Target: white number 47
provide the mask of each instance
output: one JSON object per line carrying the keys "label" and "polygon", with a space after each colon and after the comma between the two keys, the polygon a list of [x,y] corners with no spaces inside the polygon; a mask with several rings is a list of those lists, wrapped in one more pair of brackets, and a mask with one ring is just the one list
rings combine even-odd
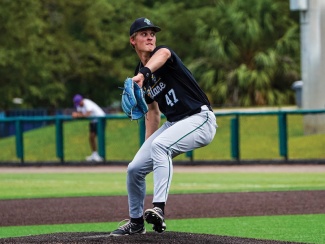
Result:
{"label": "white number 47", "polygon": [[170,107],[174,106],[174,104],[178,102],[178,100],[173,89],[172,89],[168,92],[169,93],[165,95],[165,97],[167,105],[172,106]]}

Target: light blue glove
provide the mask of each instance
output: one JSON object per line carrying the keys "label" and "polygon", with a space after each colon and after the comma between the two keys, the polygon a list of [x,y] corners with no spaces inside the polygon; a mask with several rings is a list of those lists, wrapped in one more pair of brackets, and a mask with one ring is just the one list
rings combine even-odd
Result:
{"label": "light blue glove", "polygon": [[145,101],[144,97],[144,93],[141,87],[130,78],[127,78],[124,82],[124,88],[123,90],[121,102],[122,108],[125,114],[132,120],[137,120],[142,118],[148,111],[148,107]]}

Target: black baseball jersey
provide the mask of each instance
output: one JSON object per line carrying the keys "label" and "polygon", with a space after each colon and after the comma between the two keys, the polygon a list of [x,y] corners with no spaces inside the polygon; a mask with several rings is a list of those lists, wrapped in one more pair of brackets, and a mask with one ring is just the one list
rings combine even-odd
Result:
{"label": "black baseball jersey", "polygon": [[[162,67],[153,73],[151,78],[143,86],[146,102],[149,104],[155,101],[157,102],[160,110],[166,117],[168,121],[173,122],[177,121],[201,111],[201,105],[207,105],[211,110],[209,101],[207,97],[200,87],[190,71],[185,66],[181,60],[173,50],[166,46],[157,46],[151,55],[161,48],[166,48],[170,50],[171,56]],[[136,68],[135,75],[138,73],[139,69],[144,66],[140,62]]]}

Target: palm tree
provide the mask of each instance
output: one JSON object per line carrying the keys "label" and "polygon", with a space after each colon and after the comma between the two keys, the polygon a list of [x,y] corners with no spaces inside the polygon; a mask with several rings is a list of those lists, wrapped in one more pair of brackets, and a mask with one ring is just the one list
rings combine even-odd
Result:
{"label": "palm tree", "polygon": [[201,36],[203,41],[201,45],[202,58],[198,59],[191,63],[190,67],[196,74],[205,90],[209,92],[209,96],[214,104],[219,104],[235,106],[268,105],[278,105],[291,102],[294,93],[290,89],[291,83],[298,78],[300,66],[299,59],[299,30],[298,19],[293,19],[290,15],[288,1],[274,0],[261,0],[239,1],[232,1],[219,1],[213,10],[215,23],[214,27],[209,29],[205,19],[197,20],[197,34]]}

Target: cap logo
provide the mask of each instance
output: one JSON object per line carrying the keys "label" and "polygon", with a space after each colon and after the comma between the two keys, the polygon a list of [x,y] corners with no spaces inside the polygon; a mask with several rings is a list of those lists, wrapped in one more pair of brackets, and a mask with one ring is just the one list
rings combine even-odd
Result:
{"label": "cap logo", "polygon": [[151,25],[151,23],[149,19],[145,18],[144,21],[147,25]]}

